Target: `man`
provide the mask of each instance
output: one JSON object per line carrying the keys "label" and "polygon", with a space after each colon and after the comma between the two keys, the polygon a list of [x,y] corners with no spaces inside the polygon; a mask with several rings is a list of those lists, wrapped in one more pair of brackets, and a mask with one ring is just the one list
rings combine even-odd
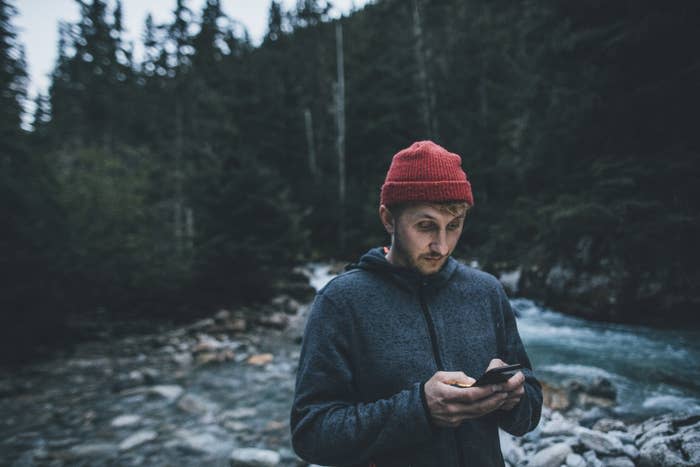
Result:
{"label": "man", "polygon": [[[432,142],[422,140],[395,154],[381,190],[380,218],[392,240],[390,249],[373,248],[348,270],[328,283],[318,294],[312,306],[303,341],[291,418],[292,440],[295,451],[308,462],[327,465],[396,466],[504,466],[498,435],[498,427],[519,436],[535,428],[540,418],[542,394],[521,341],[509,302],[499,282],[492,276],[460,264],[451,257],[461,234],[466,212],[474,204],[470,184],[461,167],[461,158]],[[454,383],[470,386],[486,369],[520,362],[525,368],[502,384],[479,387],[455,387]]]}

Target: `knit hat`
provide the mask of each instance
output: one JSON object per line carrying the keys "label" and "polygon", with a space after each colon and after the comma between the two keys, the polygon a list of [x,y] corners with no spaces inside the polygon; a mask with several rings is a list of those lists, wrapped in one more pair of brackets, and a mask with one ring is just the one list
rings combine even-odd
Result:
{"label": "knit hat", "polygon": [[419,141],[400,151],[394,155],[384,183],[381,188],[380,203],[389,206],[404,202],[415,201],[433,202],[454,201],[465,201],[472,207],[474,202],[470,184],[465,173],[461,167],[461,157],[448,151],[431,141]]}

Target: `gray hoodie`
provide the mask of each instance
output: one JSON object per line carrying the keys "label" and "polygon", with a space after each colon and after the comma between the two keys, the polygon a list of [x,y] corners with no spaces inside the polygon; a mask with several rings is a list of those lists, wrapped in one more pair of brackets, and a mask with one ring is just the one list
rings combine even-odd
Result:
{"label": "gray hoodie", "polygon": [[[542,401],[541,387],[533,375],[530,362],[519,337],[513,312],[501,285],[493,276],[465,266],[450,258],[438,273],[427,276],[388,263],[379,247],[371,250],[346,272],[333,279],[318,293],[313,303],[303,340],[291,417],[292,443],[297,454],[308,462],[325,465],[428,466],[504,466],[499,442],[498,426],[514,435],[522,435],[536,427],[540,417]],[[509,363],[521,363],[525,368],[525,395],[511,411],[496,411],[480,418],[466,421],[457,428],[440,428],[431,423],[422,386],[437,371],[462,371],[476,379],[494,357]]]}

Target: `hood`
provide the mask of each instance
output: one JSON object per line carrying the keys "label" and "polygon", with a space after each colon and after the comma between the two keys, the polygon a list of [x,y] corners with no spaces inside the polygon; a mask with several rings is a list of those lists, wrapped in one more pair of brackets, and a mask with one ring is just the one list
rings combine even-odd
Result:
{"label": "hood", "polygon": [[346,270],[360,269],[375,273],[385,277],[396,283],[403,288],[411,290],[416,290],[422,287],[437,290],[447,283],[457,268],[457,261],[450,256],[443,266],[438,272],[428,275],[423,275],[414,270],[399,266],[394,265],[388,262],[384,254],[383,247],[378,247],[370,250],[361,257],[357,263],[353,263],[347,266]]}

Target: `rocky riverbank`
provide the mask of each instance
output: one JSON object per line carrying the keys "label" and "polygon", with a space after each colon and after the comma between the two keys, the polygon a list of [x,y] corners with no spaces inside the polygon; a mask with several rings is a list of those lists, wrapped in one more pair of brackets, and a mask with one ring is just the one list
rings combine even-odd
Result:
{"label": "rocky riverbank", "polygon": [[[306,466],[291,450],[288,420],[301,337],[308,306],[285,294],[259,309],[222,310],[210,318],[187,325],[119,339],[83,342],[69,355],[60,356],[16,370],[0,372],[0,457],[3,465],[22,466],[116,465],[181,466]],[[509,466],[700,466],[700,413],[667,415],[643,421],[620,421],[611,415],[616,402],[615,387],[606,379],[591,380],[546,381],[544,417],[537,430],[519,439],[502,432],[503,451]]]}
{"label": "rocky riverbank", "polygon": [[590,428],[581,425],[575,418],[565,417],[558,411],[545,408],[541,422],[537,429],[520,439],[501,432],[501,445],[507,463],[512,466],[545,467],[633,467],[638,466],[651,467],[700,466],[700,414],[671,414],[650,419],[638,424],[627,425],[619,420],[601,417]]}
{"label": "rocky riverbank", "polygon": [[108,341],[79,343],[72,355],[29,365],[18,371],[0,373],[0,456],[3,465],[24,466],[104,465],[146,465],[150,466],[183,465],[267,465],[296,466],[300,461],[290,449],[288,421],[302,324],[298,321],[305,307],[289,297],[277,297],[261,315],[258,310],[221,311],[212,318],[162,332]]}

